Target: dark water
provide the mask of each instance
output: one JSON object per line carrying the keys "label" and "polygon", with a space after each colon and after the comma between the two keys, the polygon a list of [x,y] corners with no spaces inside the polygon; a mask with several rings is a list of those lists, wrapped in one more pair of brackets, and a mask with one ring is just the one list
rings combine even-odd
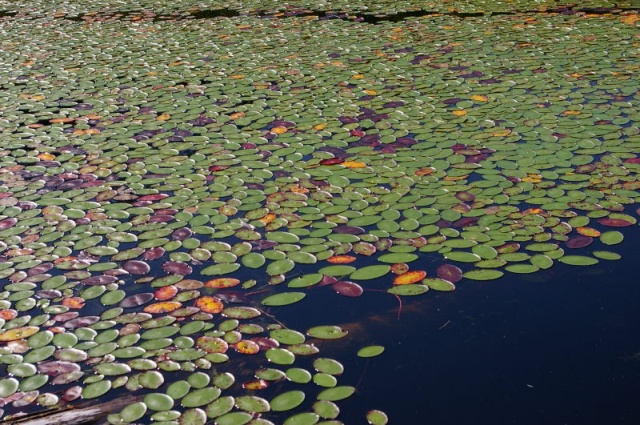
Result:
{"label": "dark water", "polygon": [[[596,266],[583,268],[557,264],[551,270],[531,275],[506,274],[501,280],[489,282],[461,281],[455,293],[430,293],[412,300],[405,300],[401,318],[397,320],[397,301],[387,294],[368,292],[362,298],[349,299],[327,292],[313,294],[313,303],[301,303],[279,319],[295,321],[297,329],[322,319],[328,324],[345,323],[353,327],[351,341],[329,342],[320,348],[345,364],[346,370],[340,381],[345,385],[358,385],[358,395],[340,402],[342,421],[347,424],[365,424],[364,412],[375,407],[389,414],[391,424],[518,424],[552,424],[565,425],[614,424],[640,424],[640,354],[640,307],[640,274],[636,266],[640,263],[640,252],[634,248],[634,241],[640,239],[640,227],[623,229],[627,240],[613,250],[623,253],[622,261],[602,261]],[[354,354],[360,346],[379,343],[387,348],[383,355],[367,360],[357,358]],[[349,324],[350,319],[363,325]]]}

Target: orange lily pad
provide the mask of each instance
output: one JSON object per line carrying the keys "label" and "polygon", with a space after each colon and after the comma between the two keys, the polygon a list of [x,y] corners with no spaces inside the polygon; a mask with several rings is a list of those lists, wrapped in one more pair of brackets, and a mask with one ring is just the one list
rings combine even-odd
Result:
{"label": "orange lily pad", "polygon": [[209,353],[225,353],[228,349],[228,343],[224,340],[218,337],[206,336],[200,336],[196,341],[196,346],[201,349]]}
{"label": "orange lily pad", "polygon": [[240,353],[245,354],[257,354],[260,350],[260,346],[256,342],[249,340],[242,340],[232,345],[235,350]]}
{"label": "orange lily pad", "polygon": [[435,168],[431,167],[424,167],[415,171],[414,174],[417,176],[424,176],[432,174],[433,172],[437,171]]}
{"label": "orange lily pad", "polygon": [[279,134],[283,134],[287,132],[287,128],[282,126],[277,126],[279,127],[275,127],[270,130],[272,133]]}
{"label": "orange lily pad", "polygon": [[347,264],[352,262],[356,260],[356,257],[347,255],[335,255],[337,256],[328,257],[327,262],[334,264]]}
{"label": "orange lily pad", "polygon": [[173,285],[169,285],[162,287],[158,288],[154,293],[154,299],[161,301],[166,301],[172,299],[178,292],[178,288]]}
{"label": "orange lily pad", "polygon": [[200,308],[201,311],[208,313],[220,313],[224,309],[224,305],[221,300],[213,296],[202,296],[196,300],[196,307]]}
{"label": "orange lily pad", "polygon": [[425,278],[427,274],[426,271],[418,270],[416,271],[409,271],[397,276],[394,280],[394,285],[404,285],[416,283],[420,281]]}
{"label": "orange lily pad", "polygon": [[254,380],[246,382],[242,385],[243,389],[252,390],[259,390],[267,388],[269,384],[267,381],[260,379],[258,380]]}
{"label": "orange lily pad", "polygon": [[230,288],[238,285],[242,282],[238,279],[234,278],[216,278],[205,282],[205,286],[211,288],[219,289]]}
{"label": "orange lily pad", "polygon": [[576,230],[579,234],[584,235],[582,236],[599,237],[601,234],[601,232],[595,229],[588,227],[577,227]]}
{"label": "orange lily pad", "polygon": [[5,310],[0,310],[0,319],[7,320],[5,321],[11,320],[17,317],[18,313],[16,310],[12,309],[3,309]]}
{"label": "orange lily pad", "polygon": [[362,162],[358,161],[346,161],[342,163],[343,166],[347,168],[365,168],[366,166],[366,164]]}
{"label": "orange lily pad", "polygon": [[145,307],[143,311],[148,313],[155,314],[166,313],[171,312],[181,307],[182,307],[182,303],[173,301],[164,301],[155,303]]}
{"label": "orange lily pad", "polygon": [[62,305],[63,305],[71,309],[80,309],[84,306],[86,302],[83,298],[79,297],[70,297],[62,300]]}
{"label": "orange lily pad", "polygon": [[0,333],[0,342],[5,342],[23,339],[28,337],[38,332],[41,328],[34,326],[24,326],[20,327],[4,331],[4,332]]}

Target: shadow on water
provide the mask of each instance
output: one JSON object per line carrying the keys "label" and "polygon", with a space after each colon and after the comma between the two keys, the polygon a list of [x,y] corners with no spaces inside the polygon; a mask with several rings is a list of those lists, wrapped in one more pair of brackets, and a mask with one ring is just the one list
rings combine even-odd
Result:
{"label": "shadow on water", "polygon": [[[462,12],[454,10],[444,12],[421,9],[391,13],[356,13],[339,10],[319,10],[300,8],[291,8],[283,10],[258,10],[245,13],[230,8],[208,9],[167,13],[156,13],[151,10],[119,10],[98,11],[73,15],[60,15],[55,18],[78,22],[89,22],[105,20],[112,21],[149,21],[153,22],[232,18],[240,16],[256,17],[272,19],[315,17],[321,20],[336,19],[374,24],[386,22],[401,22],[407,19],[434,16],[451,16],[463,19],[493,15],[552,14],[567,15],[580,14],[603,15],[638,11],[640,8],[590,7],[582,7],[575,5],[568,5],[545,9],[499,11],[489,12]],[[18,12],[10,11],[0,11],[0,17],[14,17]]]}
{"label": "shadow on water", "polygon": [[[640,389],[640,340],[637,336],[637,325],[640,321],[640,276],[634,265],[640,261],[640,252],[635,252],[627,241],[622,260],[582,268],[560,264],[531,276],[508,273],[501,280],[485,282],[461,281],[454,293],[432,293],[405,301],[401,317],[397,319],[398,303],[388,294],[367,291],[362,298],[339,297],[328,288],[314,288],[313,303],[300,303],[282,311],[278,318],[301,329],[321,319],[328,324],[339,324],[352,332],[346,341],[322,343],[321,354],[334,357],[346,365],[343,381],[358,387],[358,396],[344,401],[341,419],[348,424],[362,423],[362,411],[381,409],[389,415],[391,423],[433,423],[442,425],[479,424],[593,424],[612,423],[623,425],[640,423],[640,411],[629,409]],[[359,359],[355,354],[359,348],[372,344],[381,344],[387,349],[380,357]],[[628,240],[640,237],[639,227],[630,232]]]}

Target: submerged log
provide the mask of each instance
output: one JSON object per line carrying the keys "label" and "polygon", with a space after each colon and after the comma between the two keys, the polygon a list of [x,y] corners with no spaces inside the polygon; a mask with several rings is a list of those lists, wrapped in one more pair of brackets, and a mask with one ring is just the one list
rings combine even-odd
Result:
{"label": "submerged log", "polygon": [[99,402],[83,403],[75,405],[66,405],[60,408],[47,410],[5,420],[2,424],[12,425],[99,425],[108,423],[104,420],[109,414],[118,412],[128,405],[141,400],[140,396],[128,395],[105,402]]}

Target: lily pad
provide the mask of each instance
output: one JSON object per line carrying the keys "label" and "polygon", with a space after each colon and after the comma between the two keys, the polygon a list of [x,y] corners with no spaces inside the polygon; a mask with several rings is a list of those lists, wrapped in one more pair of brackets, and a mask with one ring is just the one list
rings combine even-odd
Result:
{"label": "lily pad", "polygon": [[325,325],[323,326],[318,326],[311,328],[307,330],[307,335],[315,338],[322,339],[339,339],[347,336],[348,331],[338,326]]}
{"label": "lily pad", "polygon": [[385,349],[384,348],[383,346],[377,345],[373,345],[371,346],[364,347],[357,351],[357,356],[360,357],[366,358],[371,357],[375,357],[383,353]]}
{"label": "lily pad", "polygon": [[345,399],[349,397],[355,393],[355,388],[350,386],[337,386],[337,387],[326,389],[321,392],[317,395],[318,400],[337,401]]}
{"label": "lily pad", "polygon": [[292,304],[300,301],[305,298],[306,294],[301,292],[283,292],[285,293],[275,294],[267,297],[262,300],[260,304],[267,306],[282,306]]}
{"label": "lily pad", "polygon": [[370,266],[366,266],[362,268],[356,270],[349,275],[349,278],[355,280],[367,280],[376,279],[388,274],[391,269],[391,266],[385,265],[372,265]]}
{"label": "lily pad", "polygon": [[293,390],[280,394],[275,397],[270,401],[271,409],[272,411],[279,412],[291,410],[299,406],[304,401],[305,397],[305,393],[301,391],[297,390]]}

